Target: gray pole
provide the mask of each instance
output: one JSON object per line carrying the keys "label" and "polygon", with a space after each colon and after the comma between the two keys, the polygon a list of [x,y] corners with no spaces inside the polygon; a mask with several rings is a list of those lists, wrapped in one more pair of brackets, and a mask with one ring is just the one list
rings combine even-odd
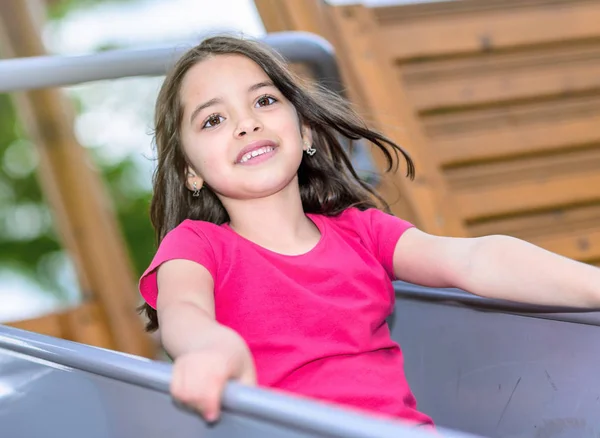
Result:
{"label": "gray pole", "polygon": [[[88,55],[74,56],[46,56],[0,60],[0,92],[8,92],[32,89],[64,86],[94,81],[137,76],[162,76],[183,53],[196,43],[192,42],[171,47],[140,49],[115,50]],[[282,32],[267,35],[261,39],[284,56],[288,61],[303,63],[309,66],[318,81],[329,88],[339,93],[343,93],[333,48],[325,39],[309,33],[301,32]]]}

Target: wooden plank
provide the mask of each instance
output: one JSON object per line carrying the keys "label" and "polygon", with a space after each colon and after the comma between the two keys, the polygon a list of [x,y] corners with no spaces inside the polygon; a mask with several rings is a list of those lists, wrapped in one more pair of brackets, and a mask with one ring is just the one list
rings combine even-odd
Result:
{"label": "wooden plank", "polygon": [[49,336],[66,339],[103,348],[114,349],[115,345],[109,332],[105,331],[105,322],[100,305],[96,302],[89,301],[78,306],[66,309],[50,314],[26,320],[10,322],[6,325],[33,332]]}
{"label": "wooden plank", "polygon": [[560,254],[566,257],[584,262],[596,262],[600,261],[600,229],[592,230],[574,230],[570,232],[558,235],[550,235],[531,240],[532,243],[550,251]]}
{"label": "wooden plank", "polygon": [[[524,4],[520,6],[500,8],[475,9],[469,14],[445,13],[409,18],[395,22],[389,17],[380,22],[380,33],[382,41],[394,41],[389,47],[391,56],[400,63],[407,60],[505,50],[541,44],[559,44],[571,40],[582,40],[600,37],[600,1],[575,1],[570,3],[562,2],[547,2],[543,5],[537,4]],[[398,6],[398,17],[401,13],[402,6]],[[385,15],[380,13],[376,15],[381,18]]]}
{"label": "wooden plank", "polygon": [[116,349],[116,344],[111,336],[104,328],[106,325],[106,317],[99,302],[95,301],[87,301],[76,307],[70,309],[61,316],[65,330],[64,337],[73,341],[89,345],[110,349]]}
{"label": "wooden plank", "polygon": [[451,190],[468,190],[473,187],[480,189],[496,185],[505,186],[507,182],[517,188],[523,183],[543,181],[570,174],[589,173],[600,173],[600,145],[593,147],[572,150],[568,153],[541,155],[509,160],[492,161],[474,165],[447,169],[445,173]]}
{"label": "wooden plank", "polygon": [[328,37],[327,32],[325,5],[321,0],[255,0],[255,5],[265,27],[268,32],[276,32],[294,30],[300,30]]}
{"label": "wooden plank", "polygon": [[513,157],[550,151],[566,150],[580,146],[600,143],[600,98],[561,100],[551,102],[502,108],[497,108],[424,118],[425,127],[440,162],[446,166],[454,166],[467,163]]}
{"label": "wooden plank", "polygon": [[597,228],[600,223],[600,204],[596,204],[566,208],[559,208],[548,211],[531,213],[485,221],[476,222],[469,225],[469,236],[482,236],[494,234],[505,234],[526,240],[530,240],[548,235],[557,235],[569,230],[592,229]]}
{"label": "wooden plank", "polygon": [[508,182],[504,185],[480,189],[474,188],[470,190],[457,193],[457,207],[466,221],[511,214],[521,211],[533,211],[594,202],[600,200],[600,173],[582,173],[543,181],[514,184]]}
{"label": "wooden plank", "polygon": [[37,318],[33,318],[19,321],[8,322],[3,324],[20,329],[58,338],[64,338],[64,332],[60,313],[54,313],[46,315]]}
{"label": "wooden plank", "polygon": [[570,6],[576,3],[590,3],[597,2],[597,0],[461,0],[459,1],[439,1],[416,3],[399,4],[384,6],[377,6],[373,8],[377,21],[383,24],[396,23],[399,21],[410,21],[418,18],[421,19],[445,15],[468,15],[487,11],[493,13],[499,10],[522,8],[543,8],[549,6]]}
{"label": "wooden plank", "polygon": [[405,84],[410,98],[419,112],[424,112],[459,107],[478,106],[552,97],[600,90],[600,44],[580,45],[574,47],[560,48],[555,47],[543,49],[536,48],[515,54],[493,54],[462,59],[453,59],[423,63],[407,64],[398,69],[398,76]]}
{"label": "wooden plank", "polygon": [[254,3],[257,10],[261,18],[266,31],[270,33],[276,32],[280,32],[289,30],[291,18],[290,14],[288,14],[286,9],[281,7],[276,0],[255,0]]}

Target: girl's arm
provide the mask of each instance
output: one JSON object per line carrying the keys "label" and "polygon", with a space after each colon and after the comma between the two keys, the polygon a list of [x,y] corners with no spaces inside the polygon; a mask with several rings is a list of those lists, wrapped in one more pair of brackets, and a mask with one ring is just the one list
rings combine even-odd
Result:
{"label": "girl's arm", "polygon": [[454,238],[433,236],[413,228],[406,231],[397,243],[394,253],[394,270],[398,279],[430,287],[456,287],[480,296],[543,305],[600,308],[600,269],[552,253],[522,240],[507,236],[495,235],[477,238]]}
{"label": "girl's arm", "polygon": [[256,383],[256,375],[251,354],[244,340],[234,331],[218,323],[215,319],[213,279],[208,270],[199,264],[186,260],[173,260],[163,263],[157,273],[158,290],[157,311],[162,342],[166,350],[174,359],[173,375],[171,385],[171,393],[178,400],[195,408],[203,414],[208,421],[215,421],[220,413],[220,403],[223,391],[228,380],[233,379],[251,385]]}
{"label": "girl's arm", "polygon": [[[206,268],[187,260],[172,260],[164,263],[158,268],[157,277],[158,294],[157,307],[162,344],[171,357],[175,358],[189,352],[209,347],[214,343],[219,343],[218,336],[211,335],[215,330],[217,335],[222,330],[215,321],[214,298],[213,294],[214,286],[212,277]],[[198,335],[189,336],[190,332]]]}

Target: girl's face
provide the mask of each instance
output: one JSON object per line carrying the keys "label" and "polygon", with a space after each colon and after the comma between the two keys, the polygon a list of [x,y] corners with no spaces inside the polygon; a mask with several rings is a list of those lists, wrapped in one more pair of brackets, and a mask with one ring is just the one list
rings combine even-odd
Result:
{"label": "girl's face", "polygon": [[296,177],[304,149],[312,143],[310,130],[300,126],[297,112],[293,106],[277,89],[266,74],[255,62],[241,55],[217,55],[200,62],[189,70],[183,80],[180,92],[183,108],[181,135],[184,151],[190,163],[188,171],[188,188],[193,189],[193,181],[199,189],[204,182],[221,197],[236,199],[249,199],[268,196],[284,188]]}

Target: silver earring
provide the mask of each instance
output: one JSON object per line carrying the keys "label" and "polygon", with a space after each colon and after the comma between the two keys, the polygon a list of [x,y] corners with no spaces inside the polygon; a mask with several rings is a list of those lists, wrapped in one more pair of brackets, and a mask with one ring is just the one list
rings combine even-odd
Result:
{"label": "silver earring", "polygon": [[309,156],[313,156],[316,152],[317,151],[316,148],[315,148],[307,142],[304,142],[305,146],[307,146],[306,152]]}
{"label": "silver earring", "polygon": [[194,180],[193,185],[194,189],[193,194],[192,192],[193,197],[199,197],[200,195],[200,189],[197,188],[197,184]]}

